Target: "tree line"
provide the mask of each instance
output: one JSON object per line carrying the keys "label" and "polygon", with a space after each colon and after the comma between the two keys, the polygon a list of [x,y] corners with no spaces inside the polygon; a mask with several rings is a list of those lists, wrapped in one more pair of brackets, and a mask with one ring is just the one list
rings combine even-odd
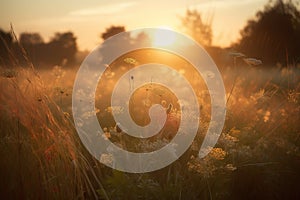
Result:
{"label": "tree line", "polygon": [[[228,48],[232,51],[236,51],[249,57],[261,59],[266,66],[274,66],[279,63],[283,66],[291,65],[295,66],[300,63],[300,20],[299,1],[286,0],[276,0],[274,1],[269,1],[262,10],[258,11],[252,19],[248,20],[244,28],[240,32],[240,38]],[[188,34],[201,44],[207,47],[208,51],[213,50],[209,53],[218,61],[221,53],[216,52],[216,48],[211,48],[211,43],[213,35],[211,28],[211,18],[205,23],[201,17],[201,13],[195,10],[187,10],[185,16],[182,21],[186,33]]]}
{"label": "tree line", "polygon": [[18,40],[11,33],[0,30],[0,49],[1,61],[0,59],[1,65],[11,63],[11,59],[18,60],[18,64],[22,64],[26,63],[26,56],[35,66],[49,66],[58,65],[64,62],[71,63],[75,61],[75,56],[78,50],[76,40],[76,38],[72,32],[57,33],[51,38],[49,42],[45,42],[39,33],[21,33]]}
{"label": "tree line", "polygon": [[[275,66],[278,62],[285,66],[289,64],[295,64],[300,63],[300,13],[297,2],[290,0],[277,0],[268,2],[263,9],[257,12],[255,16],[247,22],[245,26],[240,33],[240,38],[236,43],[232,44],[229,48],[251,57],[257,58],[263,61],[263,63],[269,66]],[[45,42],[39,33],[21,33],[17,42],[16,38],[13,34],[4,31],[0,29],[0,65],[4,65],[9,64],[11,59],[18,59],[20,64],[26,61],[24,58],[24,50],[31,62],[37,66],[48,66],[59,65],[62,63],[73,63],[76,59],[76,54],[78,51],[76,40],[76,36],[71,32],[56,33],[49,42]],[[212,18],[204,22],[200,12],[188,9],[184,17],[181,18],[183,30],[189,35],[206,48],[213,58],[220,62],[224,62],[222,49],[211,45],[213,36],[213,32],[211,26]],[[104,40],[116,34],[126,30],[124,26],[110,26],[105,32],[101,34],[102,39]],[[140,39],[144,37],[141,33]]]}

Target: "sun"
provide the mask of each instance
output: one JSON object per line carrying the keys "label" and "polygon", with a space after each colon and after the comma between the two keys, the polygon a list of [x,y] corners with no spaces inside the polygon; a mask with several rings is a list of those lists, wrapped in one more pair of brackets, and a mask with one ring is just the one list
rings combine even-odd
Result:
{"label": "sun", "polygon": [[[153,36],[152,41],[153,45],[157,46],[161,46],[162,47],[174,45],[176,41],[176,33],[172,32],[173,30],[172,28],[164,26],[162,27],[157,27],[160,29],[157,29]],[[165,31],[167,30],[172,30],[170,31]]]}

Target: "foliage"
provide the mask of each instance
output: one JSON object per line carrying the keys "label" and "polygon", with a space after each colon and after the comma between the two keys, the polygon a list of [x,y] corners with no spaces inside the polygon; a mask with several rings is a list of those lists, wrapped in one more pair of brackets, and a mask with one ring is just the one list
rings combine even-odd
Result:
{"label": "foliage", "polygon": [[[31,61],[35,66],[48,65],[52,66],[55,65],[59,65],[63,63],[68,64],[72,64],[75,60],[75,56],[77,52],[77,47],[76,38],[72,32],[56,33],[54,37],[48,42],[44,42],[42,36],[38,33],[21,33],[18,42],[16,38],[13,41],[13,36],[9,33],[2,31],[0,37],[2,38],[0,41],[1,45],[0,54],[1,57],[0,64],[4,65],[11,64],[10,59],[14,58],[18,63],[23,65],[27,63],[27,59]],[[26,54],[27,58],[23,56]]]}
{"label": "foliage", "polygon": [[202,45],[206,46],[210,46],[212,41],[212,35],[211,22],[205,23],[202,18],[200,13],[196,10],[191,10],[187,9],[186,11],[186,15],[185,16],[181,18],[183,27],[185,30],[185,32]]}
{"label": "foliage", "polygon": [[44,43],[43,39],[39,33],[21,33],[19,39],[20,43],[24,45],[35,45]]}
{"label": "foliage", "polygon": [[238,44],[237,47],[240,51],[245,53],[251,57],[256,57],[262,59],[264,63],[273,65],[279,62],[283,64],[296,63],[300,63],[300,12],[295,4],[291,1],[276,0],[275,2],[270,1],[265,7],[264,10],[257,12],[256,17],[248,22],[241,32],[241,39]]}
{"label": "foliage", "polygon": [[1,29],[0,30],[0,65],[3,65],[10,64],[10,62],[8,58],[11,56],[11,52],[13,48],[13,38],[11,34],[9,33],[7,33]]}
{"label": "foliage", "polygon": [[75,59],[75,55],[77,51],[77,49],[76,38],[72,32],[66,32],[64,33],[56,33],[55,35],[46,46],[47,51],[48,55],[50,53],[52,54],[48,57],[49,61],[49,62],[53,62],[53,64],[60,64],[62,63],[64,59],[72,63]]}
{"label": "foliage", "polygon": [[125,27],[123,26],[112,26],[108,28],[107,28],[105,32],[101,34],[102,39],[105,40],[112,36],[122,32],[125,32]]}

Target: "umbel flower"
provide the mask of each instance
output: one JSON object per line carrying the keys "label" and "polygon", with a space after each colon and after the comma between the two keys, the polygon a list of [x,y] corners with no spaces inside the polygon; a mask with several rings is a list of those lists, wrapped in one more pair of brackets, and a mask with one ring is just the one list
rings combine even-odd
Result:
{"label": "umbel flower", "polygon": [[263,64],[262,63],[262,61],[254,58],[244,58],[244,60],[243,58],[244,62],[251,66],[255,66]]}

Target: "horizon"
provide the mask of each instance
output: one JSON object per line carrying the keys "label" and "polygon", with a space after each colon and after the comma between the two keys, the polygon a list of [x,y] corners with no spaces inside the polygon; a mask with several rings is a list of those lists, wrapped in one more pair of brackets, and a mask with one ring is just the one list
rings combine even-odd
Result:
{"label": "horizon", "polygon": [[156,0],[152,1],[147,0],[141,1],[131,0],[126,2],[119,0],[108,1],[104,0],[100,2],[93,0],[88,4],[81,2],[66,2],[62,5],[59,1],[43,2],[39,2],[36,0],[31,0],[24,2],[9,1],[4,0],[0,16],[0,27],[6,31],[10,29],[11,22],[18,37],[21,32],[40,33],[46,43],[57,32],[72,31],[77,38],[77,43],[79,51],[89,51],[101,43],[102,40],[100,36],[107,28],[113,25],[118,26],[124,26],[126,30],[130,30],[148,27],[168,27],[180,33],[181,26],[182,28],[180,17],[184,17],[187,9],[197,9],[202,15],[202,19],[207,22],[212,18],[213,46],[227,47],[238,40],[240,35],[239,32],[246,24],[249,19],[254,18],[256,13],[264,8],[268,0],[241,1],[233,0],[222,1],[218,0],[188,0],[184,1],[176,0],[171,3]]}

